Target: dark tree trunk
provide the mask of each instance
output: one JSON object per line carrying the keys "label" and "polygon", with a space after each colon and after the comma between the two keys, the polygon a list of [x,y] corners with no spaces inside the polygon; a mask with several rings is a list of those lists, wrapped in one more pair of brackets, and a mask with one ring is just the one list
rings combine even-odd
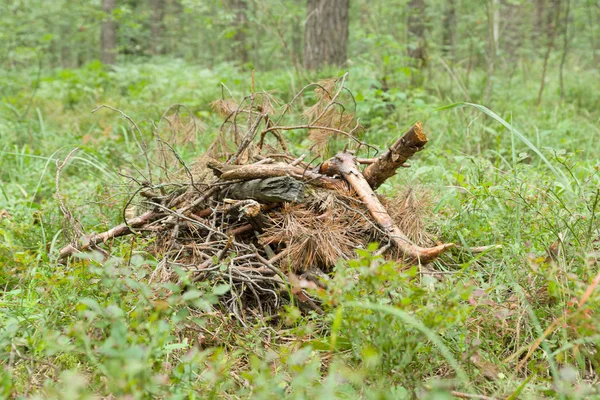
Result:
{"label": "dark tree trunk", "polygon": [[172,26],[170,20],[165,21],[169,24],[169,28],[165,30],[164,35],[165,37],[166,49],[168,49],[169,54],[173,54],[178,57],[182,57],[186,49],[181,40],[181,38],[186,37],[186,32],[187,16],[183,5],[180,0],[170,0],[168,3],[168,11],[165,15],[176,20],[177,22],[176,26]]}
{"label": "dark tree trunk", "polygon": [[349,0],[307,0],[307,13],[305,27],[304,60],[304,66],[308,69],[318,69],[326,65],[335,65],[340,66],[345,64],[347,60],[347,47],[349,31],[348,29],[349,21]]}
{"label": "dark tree trunk", "polygon": [[109,65],[115,64],[116,58],[117,36],[117,24],[112,14],[116,6],[116,0],[102,0],[102,11],[106,14],[101,26],[101,53],[100,58],[102,63]]}
{"label": "dark tree trunk", "polygon": [[545,10],[545,0],[535,0],[534,13],[534,21],[533,38],[533,42],[534,46],[538,46],[540,38],[546,33],[544,20]]}
{"label": "dark tree trunk", "polygon": [[559,75],[560,81],[560,90],[561,100],[564,100],[565,95],[564,80],[564,68],[566,61],[568,51],[569,39],[569,29],[570,7],[570,0],[566,0],[566,10],[563,27],[563,50],[561,59]]}
{"label": "dark tree trunk", "polygon": [[487,4],[488,24],[488,37],[486,61],[487,67],[486,66],[487,71],[486,84],[484,91],[484,102],[487,102],[492,95],[493,89],[494,76],[496,71],[496,64],[499,45],[500,23],[500,0],[488,0]]}
{"label": "dark tree trunk", "polygon": [[235,24],[236,32],[234,37],[235,43],[233,55],[233,59],[246,63],[249,61],[248,47],[246,33],[248,28],[247,19],[248,6],[245,0],[231,0],[231,5],[235,12]]}
{"label": "dark tree trunk", "polygon": [[552,50],[554,48],[555,40],[557,34],[559,21],[560,21],[560,14],[561,0],[552,0],[552,12],[549,13],[551,17],[548,18],[548,25],[547,27],[548,35],[546,51],[543,63],[542,76],[538,96],[537,103],[538,107],[541,104],[543,93],[545,86],[545,81],[547,70],[549,57]]}
{"label": "dark tree trunk", "polygon": [[595,17],[597,13],[597,8],[593,4],[594,0],[589,0],[587,5],[588,9],[587,15],[588,13],[589,24],[588,28],[590,33],[589,35],[591,44],[593,58],[597,65],[600,61],[598,57],[598,52],[596,42],[596,34],[597,20]]}
{"label": "dark tree trunk", "polygon": [[72,44],[69,39],[69,29],[64,25],[61,29],[61,38],[59,44],[60,48],[60,52],[61,66],[64,68],[69,68],[73,67],[72,56],[74,50]]}
{"label": "dark tree trunk", "polygon": [[408,7],[408,46],[407,50],[409,56],[417,61],[419,67],[425,66],[427,62],[427,56],[425,34],[425,0],[410,0]]}
{"label": "dark tree trunk", "polygon": [[151,0],[150,6],[151,8],[151,22],[150,26],[151,36],[151,52],[153,55],[162,54],[164,51],[163,42],[163,36],[164,26],[163,21],[165,13],[165,0]]}
{"label": "dark tree trunk", "polygon": [[445,54],[452,60],[454,59],[455,46],[456,42],[456,17],[455,0],[447,0],[447,9],[446,18],[444,22],[443,41],[444,46],[443,49]]}

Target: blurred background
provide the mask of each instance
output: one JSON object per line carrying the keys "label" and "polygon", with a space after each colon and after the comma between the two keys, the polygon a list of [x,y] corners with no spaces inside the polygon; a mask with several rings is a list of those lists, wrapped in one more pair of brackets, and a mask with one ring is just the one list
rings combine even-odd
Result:
{"label": "blurred background", "polygon": [[175,61],[210,68],[228,63],[244,70],[268,71],[285,69],[304,77],[304,69],[315,70],[327,65],[368,70],[373,77],[373,84],[384,90],[406,82],[432,84],[434,74],[449,75],[463,98],[466,94],[474,100],[490,100],[497,79],[513,79],[516,75],[539,82],[544,74],[560,74],[562,86],[565,66],[570,72],[572,65],[584,70],[596,67],[599,61],[600,9],[597,0],[394,0],[390,1],[332,0],[328,1],[180,0],[120,0],[72,1],[4,0],[2,5],[0,50],[4,56],[1,62],[6,71],[33,69],[39,65],[42,70],[80,68],[101,61],[104,65]]}

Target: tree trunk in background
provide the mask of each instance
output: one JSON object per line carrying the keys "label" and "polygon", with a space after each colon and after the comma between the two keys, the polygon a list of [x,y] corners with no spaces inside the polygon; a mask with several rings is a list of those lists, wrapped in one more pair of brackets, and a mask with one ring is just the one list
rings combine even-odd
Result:
{"label": "tree trunk in background", "polygon": [[554,47],[555,40],[558,29],[558,25],[560,20],[560,9],[561,5],[560,0],[552,0],[552,9],[550,13],[549,13],[547,30],[548,32],[548,39],[546,51],[543,63],[542,75],[541,80],[540,87],[538,95],[537,103],[538,107],[541,104],[543,93],[545,86],[545,79],[547,71],[548,61],[551,52]]}
{"label": "tree trunk in background", "polygon": [[164,53],[164,45],[163,34],[164,26],[163,21],[165,13],[165,0],[150,0],[151,14],[151,22],[150,27],[151,39],[150,37],[151,45],[151,54],[156,55]]}
{"label": "tree trunk in background", "polygon": [[101,26],[101,53],[100,58],[102,63],[109,65],[114,64],[116,60],[117,34],[117,24],[113,17],[112,13],[116,6],[116,0],[102,0],[102,10],[106,15]]}
{"label": "tree trunk in background", "polygon": [[443,51],[448,58],[453,61],[454,59],[456,40],[456,17],[455,0],[448,0],[447,2],[446,19],[444,20],[443,43],[444,44]]}
{"label": "tree trunk in background", "polygon": [[[181,57],[185,56],[184,46],[180,38],[185,37],[187,18],[184,7],[180,0],[170,0],[168,3],[167,19],[162,22],[169,24],[169,28],[166,29],[164,33],[167,45],[165,53],[173,54],[177,57]],[[177,22],[176,26],[171,26],[172,22],[169,18],[173,19]]]}
{"label": "tree trunk in background", "polygon": [[487,103],[493,91],[493,85],[499,40],[500,5],[500,0],[488,0],[488,45],[486,61],[487,67],[486,87],[484,93],[484,102]]}
{"label": "tree trunk in background", "polygon": [[304,60],[304,66],[308,69],[317,69],[327,65],[333,65],[342,66],[347,60],[347,48],[349,32],[348,28],[349,22],[349,0],[307,0],[307,13],[305,27]]}
{"label": "tree trunk in background", "polygon": [[427,63],[427,56],[425,34],[425,0],[410,0],[408,7],[408,46],[407,51],[409,56],[418,61],[418,67],[424,67]]}
{"label": "tree trunk in background", "polygon": [[564,80],[564,68],[566,61],[568,51],[569,37],[569,29],[570,7],[570,0],[566,0],[566,9],[563,27],[563,51],[561,59],[559,74],[560,86],[560,92],[561,100],[564,100],[565,95]]}
{"label": "tree trunk in background", "polygon": [[59,42],[60,50],[60,56],[61,64],[62,68],[72,68],[73,66],[72,57],[74,49],[76,52],[79,48],[73,49],[73,44],[69,39],[70,33],[67,26],[62,26],[60,31],[61,33],[61,38]]}
{"label": "tree trunk in background", "polygon": [[292,39],[292,52],[294,56],[294,63],[298,66],[302,64],[302,56],[303,58],[302,49],[302,19],[300,16],[296,16],[293,20],[292,27],[291,25],[292,31],[291,35]]}
{"label": "tree trunk in background", "polygon": [[249,60],[246,32],[248,28],[247,19],[248,6],[246,0],[230,0],[230,7],[235,13],[235,19],[234,21],[235,29],[233,53],[231,56],[233,61],[238,61],[242,63],[247,63]]}
{"label": "tree trunk in background", "polygon": [[596,34],[597,20],[595,16],[598,10],[593,4],[594,0],[589,0],[587,5],[588,7],[588,13],[587,11],[589,22],[589,27],[587,28],[590,32],[590,39],[593,57],[596,64],[600,63],[600,58],[599,60],[596,42]]}
{"label": "tree trunk in background", "polygon": [[544,15],[545,13],[545,0],[535,0],[534,13],[534,21],[533,38],[533,42],[534,46],[539,45],[539,40],[545,33]]}

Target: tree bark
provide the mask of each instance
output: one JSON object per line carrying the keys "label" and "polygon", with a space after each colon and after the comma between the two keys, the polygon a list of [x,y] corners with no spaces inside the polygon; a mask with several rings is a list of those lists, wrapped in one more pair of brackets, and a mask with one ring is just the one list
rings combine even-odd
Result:
{"label": "tree bark", "polygon": [[262,203],[295,202],[299,203],[304,201],[304,184],[300,181],[290,177],[285,176],[283,177],[274,177],[263,179],[256,179],[234,184],[225,189],[222,194],[225,197],[233,199],[242,200],[251,199]]}
{"label": "tree bark", "polygon": [[566,0],[566,10],[564,22],[563,27],[564,32],[563,41],[563,51],[561,59],[559,75],[560,83],[560,92],[561,100],[564,100],[565,95],[564,82],[564,64],[565,66],[568,51],[569,37],[569,29],[570,7],[570,0]]}
{"label": "tree bark", "polygon": [[345,185],[343,181],[319,174],[303,168],[283,163],[276,164],[240,165],[228,165],[212,161],[207,164],[223,180],[244,180],[263,179],[271,177],[275,177],[288,176],[309,183],[313,185],[336,190],[343,190]]}
{"label": "tree bark", "polygon": [[545,0],[535,0],[534,9],[533,8],[534,13],[533,20],[533,29],[532,40],[534,47],[538,47],[540,39],[543,35],[545,31],[544,17],[545,11]]}
{"label": "tree bark", "polygon": [[151,10],[151,22],[150,26],[151,36],[151,53],[154,55],[162,54],[164,51],[163,42],[164,44],[163,37],[164,25],[163,21],[165,13],[165,0],[151,0],[150,4]]}
{"label": "tree bark", "polygon": [[591,44],[593,59],[596,63],[596,64],[600,63],[596,42],[596,35],[597,19],[595,18],[597,13],[597,7],[593,7],[594,0],[589,0],[587,6],[588,4],[588,13],[587,11],[589,21],[589,25],[587,29],[589,30],[590,44]]}
{"label": "tree bark", "polygon": [[444,20],[443,43],[444,45],[443,50],[449,59],[453,61],[454,59],[456,40],[456,15],[455,0],[448,0],[447,2],[446,19]]}
{"label": "tree bark", "polygon": [[417,245],[410,240],[400,229],[395,223],[365,178],[358,169],[354,157],[349,153],[343,152],[322,164],[321,172],[327,175],[342,175],[359,197],[368,210],[375,221],[394,244],[403,254],[408,261],[424,264],[432,261],[448,249],[454,246],[452,243],[440,245],[432,248],[424,248]]}
{"label": "tree bark", "polygon": [[341,66],[345,64],[347,60],[347,47],[349,32],[348,28],[349,22],[349,0],[307,0],[307,13],[305,27],[304,60],[304,66],[308,69],[318,69],[326,65],[332,65]]}
{"label": "tree bark", "polygon": [[102,0],[102,11],[106,14],[101,26],[101,52],[100,59],[103,64],[110,65],[115,64],[117,51],[116,49],[117,45],[117,24],[112,14],[114,9],[116,8],[116,0]]}
{"label": "tree bark", "polygon": [[486,64],[487,73],[485,90],[484,91],[484,101],[487,102],[492,95],[496,63],[499,42],[500,2],[499,0],[488,0],[487,4],[488,24],[488,38]]}
{"label": "tree bark", "polygon": [[383,182],[394,175],[397,169],[399,168],[418,151],[422,150],[428,141],[427,137],[419,121],[399,139],[384,153],[371,164],[363,170],[363,176],[373,190],[377,189]]}
{"label": "tree bark", "polygon": [[554,46],[557,32],[558,28],[558,24],[560,20],[560,8],[561,4],[560,0],[553,0],[553,9],[552,18],[549,17],[549,24],[548,28],[549,34],[548,43],[543,63],[542,75],[540,84],[540,88],[538,94],[537,103],[538,107],[541,103],[543,94],[545,87],[545,80],[546,76],[549,57]]}
{"label": "tree bark", "polygon": [[243,63],[247,63],[249,60],[248,46],[246,34],[248,27],[247,17],[248,7],[246,0],[229,0],[230,7],[235,14],[234,24],[235,30],[235,34],[233,38],[234,42],[233,50],[231,56],[233,60]]}
{"label": "tree bark", "polygon": [[407,27],[408,31],[408,45],[407,50],[409,57],[417,61],[419,68],[426,66],[427,62],[427,54],[425,34],[425,0],[411,0],[408,5],[408,10],[409,14]]}

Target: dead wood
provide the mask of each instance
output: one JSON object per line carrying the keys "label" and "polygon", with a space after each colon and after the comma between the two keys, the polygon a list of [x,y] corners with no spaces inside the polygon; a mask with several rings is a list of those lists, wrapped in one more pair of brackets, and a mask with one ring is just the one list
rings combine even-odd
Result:
{"label": "dead wood", "polygon": [[373,162],[368,165],[363,172],[364,177],[372,188],[376,189],[384,182],[395,174],[397,169],[403,166],[407,160],[411,158],[415,153],[422,150],[428,141],[426,134],[423,130],[420,122],[418,122],[389,148],[389,149]]}
{"label": "dead wood", "polygon": [[262,179],[255,179],[233,184],[223,191],[223,195],[229,198],[240,200],[251,199],[263,203],[294,202],[300,202],[304,201],[304,185],[298,180],[285,176]]}
{"label": "dead wood", "polygon": [[80,238],[79,243],[71,243],[60,250],[59,261],[76,253],[88,250],[99,244],[104,243],[111,239],[126,235],[132,233],[133,229],[141,227],[146,224],[154,221],[165,215],[164,214],[152,211],[150,211],[132,220],[114,227],[109,230],[102,233],[86,237]]}
{"label": "dead wood", "polygon": [[[228,284],[231,290],[221,298],[223,306],[244,325],[244,308],[256,308],[250,314],[275,314],[282,301],[295,297],[303,308],[322,313],[318,300],[312,299],[310,290],[322,289],[337,262],[354,258],[357,250],[377,241],[384,244],[377,254],[387,252],[386,257],[421,263],[429,263],[454,244],[445,244],[430,248],[431,238],[425,231],[413,192],[402,201],[377,196],[373,191],[427,144],[427,138],[418,122],[378,158],[356,158],[349,152],[373,147],[355,137],[362,128],[352,112],[354,99],[344,86],[346,74],[340,79],[306,86],[278,111],[272,105],[282,105],[267,92],[253,93],[237,104],[232,97],[217,102],[225,120],[215,141],[189,168],[169,144],[160,138],[157,157],[162,173],[157,177],[150,165],[154,159],[142,145],[147,171],[132,178],[132,191],[126,209],[128,217],[125,222],[99,234],[83,235],[60,251],[60,260],[87,250],[101,250],[101,244],[131,233],[149,236],[148,250],[162,258],[152,276],[164,280],[179,280],[174,267],[186,269],[192,283],[202,281]],[[301,123],[290,116],[292,105],[304,91],[315,87],[317,102],[300,114],[306,123]],[[311,143],[306,153],[294,154],[285,143],[284,134],[294,130],[306,132]],[[329,144],[341,140],[354,147],[324,162],[321,167],[313,167],[316,160],[327,152]],[[362,174],[356,163],[366,165]],[[140,137],[139,127],[131,121]]]}
{"label": "dead wood", "polygon": [[[233,165],[225,165],[221,166],[221,173],[220,178],[223,180],[243,180],[262,179],[272,177],[288,176],[311,184],[312,185],[330,189],[344,189],[346,186],[342,181],[316,173],[310,170],[282,163],[275,164],[255,164],[239,166]],[[209,165],[216,169],[216,165],[213,163]]]}
{"label": "dead wood", "polygon": [[381,203],[366,179],[357,167],[353,155],[347,152],[342,152],[324,163],[321,168],[321,172],[327,175],[342,175],[363,202],[373,218],[402,253],[410,260],[425,264],[432,261],[448,249],[454,246],[454,244],[445,244],[430,248],[421,247],[412,242],[396,225],[385,208]]}

